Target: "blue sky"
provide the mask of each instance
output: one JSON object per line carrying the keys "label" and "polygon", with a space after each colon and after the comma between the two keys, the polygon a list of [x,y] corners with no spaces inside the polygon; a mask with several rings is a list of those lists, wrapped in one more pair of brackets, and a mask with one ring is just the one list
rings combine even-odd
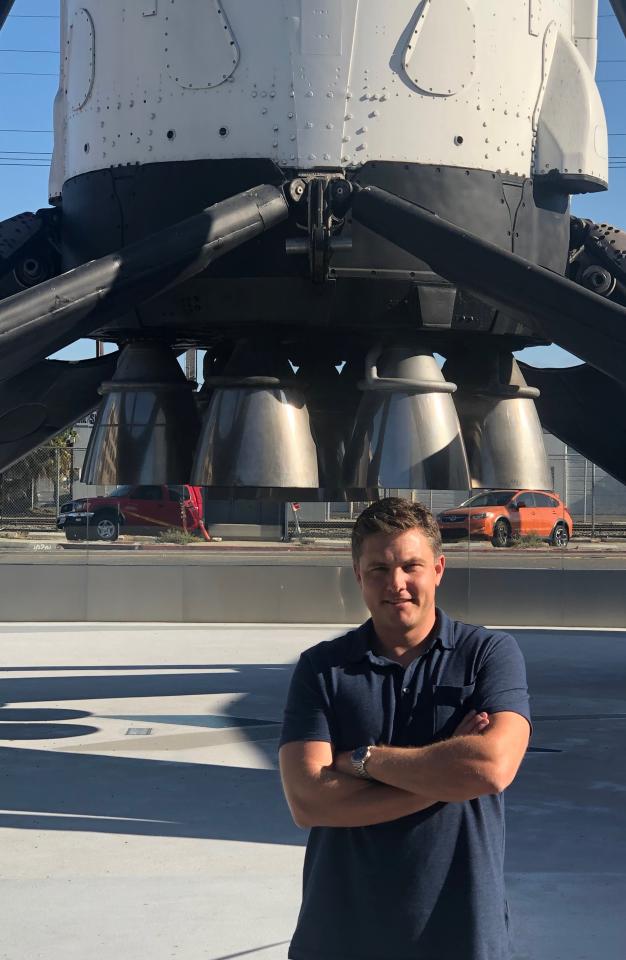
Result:
{"label": "blue sky", "polygon": [[[0,191],[0,220],[22,211],[35,210],[47,204],[48,165],[52,146],[52,105],[57,86],[59,37],[59,0],[17,0],[0,35],[0,166],[2,187]],[[575,198],[572,209],[575,214],[626,228],[626,112],[623,107],[626,91],[626,42],[612,13],[609,0],[600,0],[598,82],[607,114],[611,162],[610,187],[607,192]],[[558,347],[524,350],[524,359],[537,365],[568,365],[577,361]],[[80,340],[60,354],[65,359],[76,359],[94,354],[94,343]]]}

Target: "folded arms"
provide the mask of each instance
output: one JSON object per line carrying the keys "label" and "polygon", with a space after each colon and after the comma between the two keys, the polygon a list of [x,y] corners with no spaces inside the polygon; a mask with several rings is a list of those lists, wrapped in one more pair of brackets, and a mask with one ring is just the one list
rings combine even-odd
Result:
{"label": "folded arms", "polygon": [[438,802],[459,802],[503,791],[514,779],[528,745],[530,728],[527,720],[519,714],[506,711],[490,715],[469,713],[450,739],[421,747],[374,747],[366,768],[372,780],[359,779],[353,771],[349,752],[334,754],[331,743],[323,741],[293,742],[285,744],[280,750],[280,768],[286,797],[296,824],[304,828],[315,826],[356,827],[391,821],[427,808]]}

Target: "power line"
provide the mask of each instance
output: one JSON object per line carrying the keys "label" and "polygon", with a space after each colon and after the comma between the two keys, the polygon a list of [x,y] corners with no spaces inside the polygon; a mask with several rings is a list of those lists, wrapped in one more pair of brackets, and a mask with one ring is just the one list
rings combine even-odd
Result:
{"label": "power line", "polygon": [[26,129],[4,128],[0,128],[0,133],[6,132],[29,133],[41,133],[52,134],[54,130],[32,129]]}
{"label": "power line", "polygon": [[31,154],[43,155],[47,156],[51,155],[51,151],[42,151],[20,150],[12,150],[0,149],[0,153],[5,154],[18,154],[22,155]]}
{"label": "power line", "polygon": [[28,163],[8,161],[0,161],[0,166],[30,167],[35,167],[47,169],[49,166],[49,164],[39,163]]}
{"label": "power line", "polygon": [[10,14],[7,19],[59,19],[59,15],[28,15]]}
{"label": "power line", "polygon": [[59,72],[52,73],[36,72],[14,71],[0,71],[0,75],[9,75],[32,76],[59,77]]}
{"label": "power line", "polygon": [[8,52],[13,53],[43,54],[55,54],[59,55],[60,51],[58,50],[27,49],[9,48],[0,48],[0,53]]}

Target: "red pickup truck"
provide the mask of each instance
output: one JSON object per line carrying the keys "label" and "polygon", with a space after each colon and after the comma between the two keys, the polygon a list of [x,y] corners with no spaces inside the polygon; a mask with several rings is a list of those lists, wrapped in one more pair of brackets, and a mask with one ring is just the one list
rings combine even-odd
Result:
{"label": "red pickup truck", "polygon": [[181,485],[121,485],[107,495],[74,500],[62,506],[57,522],[57,528],[64,531],[68,540],[95,539],[112,542],[116,540],[121,532],[154,534],[170,528],[185,528],[190,532],[200,532],[203,518],[203,503],[201,487]]}

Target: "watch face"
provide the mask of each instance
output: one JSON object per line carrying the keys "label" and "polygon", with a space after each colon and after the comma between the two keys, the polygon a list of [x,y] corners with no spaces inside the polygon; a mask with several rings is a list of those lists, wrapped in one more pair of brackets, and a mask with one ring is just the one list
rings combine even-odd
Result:
{"label": "watch face", "polygon": [[352,760],[357,763],[363,762],[367,757],[369,746],[362,746],[353,751],[352,756]]}

